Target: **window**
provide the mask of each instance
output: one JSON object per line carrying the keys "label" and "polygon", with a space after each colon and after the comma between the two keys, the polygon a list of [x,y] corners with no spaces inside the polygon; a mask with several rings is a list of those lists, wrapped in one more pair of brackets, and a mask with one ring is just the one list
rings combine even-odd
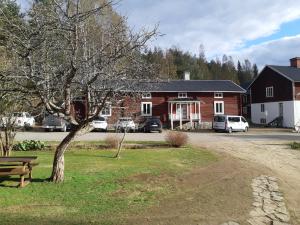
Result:
{"label": "window", "polygon": [[145,92],[143,93],[142,94],[142,99],[151,99],[151,97],[152,97],[150,92]]}
{"label": "window", "polygon": [[273,97],[274,93],[273,92],[273,86],[271,87],[266,87],[266,97]]}
{"label": "window", "polygon": [[141,105],[141,115],[144,116],[151,116],[152,114],[152,103],[150,102],[142,102]]}
{"label": "window", "polygon": [[228,117],[228,121],[231,122],[240,122],[240,117]]}
{"label": "window", "polygon": [[248,107],[246,106],[242,108],[243,112],[243,114],[247,115],[248,111]]}
{"label": "window", "polygon": [[260,121],[261,124],[266,124],[266,119],[265,118],[261,118]]}
{"label": "window", "polygon": [[111,105],[107,105],[109,106],[105,106],[102,110],[100,114],[102,116],[111,116]]}
{"label": "window", "polygon": [[214,104],[214,108],[215,114],[224,114],[224,102],[222,101],[215,101]]}
{"label": "window", "polygon": [[214,98],[223,98],[223,93],[219,92],[215,92],[214,94]]}
{"label": "window", "polygon": [[261,112],[265,112],[265,105],[263,104],[261,104]]}
{"label": "window", "polygon": [[215,116],[214,118],[214,122],[225,122],[225,116]]}
{"label": "window", "polygon": [[178,94],[178,98],[187,98],[187,93],[185,92],[179,92]]}

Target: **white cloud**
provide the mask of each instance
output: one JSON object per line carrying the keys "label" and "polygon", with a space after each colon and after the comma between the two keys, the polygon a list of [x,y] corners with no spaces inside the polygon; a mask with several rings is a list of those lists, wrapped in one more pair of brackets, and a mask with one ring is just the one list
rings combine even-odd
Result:
{"label": "white cloud", "polygon": [[203,42],[208,56],[212,56],[230,52],[243,47],[245,42],[250,40],[254,40],[261,37],[265,37],[279,30],[281,24],[290,21],[294,20],[300,17],[299,2],[294,0],[250,0],[246,1],[236,0],[155,0],[123,0],[117,10],[128,16],[130,25],[138,28],[143,26],[150,27],[159,22],[160,24],[160,31],[167,35],[158,39],[154,44],[164,48],[173,45],[179,46],[183,49],[196,53],[198,52],[199,45]]}
{"label": "white cloud", "polygon": [[300,35],[289,37],[285,37],[280,39],[267,42],[258,45],[252,46],[239,52],[232,53],[235,57],[240,59],[244,59],[248,58],[253,62],[258,62],[258,66],[261,70],[265,65],[289,65],[289,59],[300,56]]}

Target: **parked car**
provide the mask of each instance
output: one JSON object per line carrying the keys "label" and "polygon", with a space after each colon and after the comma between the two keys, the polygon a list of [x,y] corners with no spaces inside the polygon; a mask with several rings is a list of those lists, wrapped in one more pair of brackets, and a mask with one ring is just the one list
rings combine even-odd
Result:
{"label": "parked car", "polygon": [[71,124],[67,121],[64,119],[64,115],[62,114],[57,114],[51,115],[53,114],[47,114],[44,118],[42,124],[42,128],[46,131],[50,131],[59,130],[63,132],[65,132],[71,128]]}
{"label": "parked car", "polygon": [[118,132],[122,132],[126,129],[127,132],[135,132],[136,128],[136,126],[134,122],[131,117],[121,117],[123,118],[119,118],[119,119],[115,125],[115,130]]}
{"label": "parked car", "polygon": [[225,131],[230,133],[234,131],[242,131],[247,132],[249,128],[249,125],[245,118],[241,116],[227,115],[216,115],[215,117],[214,115],[213,125],[213,129],[216,131]]}
{"label": "parked car", "polygon": [[33,116],[32,116],[27,112],[13,112],[10,117],[4,117],[2,118],[2,122],[1,126],[5,126],[6,122],[10,120],[12,124],[16,127],[27,128],[32,128],[35,124],[35,120]]}
{"label": "parked car", "polygon": [[149,117],[147,118],[143,121],[141,122],[139,126],[139,130],[143,132],[147,132],[158,131],[160,134],[162,131],[162,124],[159,118],[157,117]]}
{"label": "parked car", "polygon": [[99,115],[99,117],[93,120],[90,125],[93,127],[93,131],[107,131],[108,125],[105,117],[100,117]]}

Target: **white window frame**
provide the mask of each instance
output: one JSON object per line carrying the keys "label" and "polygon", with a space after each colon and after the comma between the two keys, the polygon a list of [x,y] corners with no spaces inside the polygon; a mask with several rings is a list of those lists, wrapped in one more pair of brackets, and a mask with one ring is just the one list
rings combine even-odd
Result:
{"label": "white window frame", "polygon": [[269,86],[271,87],[266,87],[266,97],[274,97],[274,90],[273,86]]}
{"label": "white window frame", "polygon": [[151,92],[143,92],[142,95],[142,99],[151,99],[152,97]]}
{"label": "white window frame", "polygon": [[[224,101],[214,101],[214,111],[215,115],[220,115],[224,114],[224,108],[225,110]],[[221,107],[221,112],[217,112],[217,104],[222,104]]]}
{"label": "white window frame", "polygon": [[[112,109],[111,104],[110,104],[106,106],[101,110],[100,115],[101,116],[106,117],[110,117],[112,114]],[[109,114],[103,114],[103,110],[105,110],[108,109],[109,110]]]}
{"label": "white window frame", "polygon": [[178,98],[187,98],[187,92],[178,92]]}
{"label": "white window frame", "polygon": [[[141,102],[141,115],[144,116],[152,116],[152,102]],[[150,105],[150,113],[149,114],[145,113],[144,114],[143,108],[144,110],[144,105]]]}
{"label": "white window frame", "polygon": [[221,92],[214,92],[214,98],[223,98],[223,93]]}

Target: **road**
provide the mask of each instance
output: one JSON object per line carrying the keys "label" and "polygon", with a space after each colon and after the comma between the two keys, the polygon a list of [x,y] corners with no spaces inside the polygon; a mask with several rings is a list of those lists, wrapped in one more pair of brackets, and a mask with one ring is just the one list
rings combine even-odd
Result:
{"label": "road", "polygon": [[[272,131],[272,129],[256,129],[247,133],[239,132],[230,134],[224,133],[205,132],[195,133],[188,133],[191,140],[196,141],[198,140],[196,139],[208,141],[212,140],[213,141],[221,139],[223,140],[230,139],[234,139],[248,141],[298,141],[300,142],[300,134],[294,133],[289,130]],[[28,140],[55,141],[60,141],[66,136],[67,132],[18,132],[16,138],[18,141],[24,140]],[[139,141],[163,141],[165,134],[163,133],[128,133],[126,136],[126,140]],[[77,136],[75,140],[80,141],[93,141],[102,140],[111,133],[91,132]],[[115,135],[112,132],[111,135]]]}
{"label": "road", "polygon": [[[296,224],[300,224],[300,150],[293,150],[287,145],[293,141],[300,141],[300,134],[291,132],[290,130],[285,130],[277,131],[269,129],[258,129],[245,133],[241,132],[232,134],[208,132],[188,133],[191,144],[209,149],[213,151],[229,154],[237,158],[259,164],[266,168],[266,173],[272,173],[271,175],[278,177],[287,202],[288,207],[290,212],[296,220]],[[17,140],[22,140],[29,139],[48,141],[58,141],[62,140],[66,133],[58,132],[47,133],[43,132],[19,132],[16,137]],[[126,140],[145,141],[160,141],[164,140],[165,132],[161,134],[157,133],[143,134],[145,133],[130,133],[126,135]],[[91,141],[102,140],[109,134],[92,132],[83,135],[79,135],[75,140],[86,141]]]}

